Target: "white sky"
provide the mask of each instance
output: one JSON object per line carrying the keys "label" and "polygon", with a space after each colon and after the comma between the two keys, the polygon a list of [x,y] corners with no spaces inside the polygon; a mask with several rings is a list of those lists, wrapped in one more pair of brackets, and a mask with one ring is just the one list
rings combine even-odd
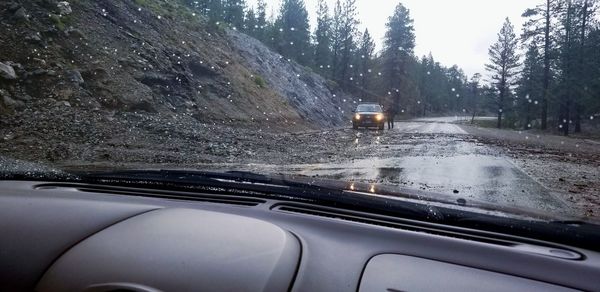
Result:
{"label": "white sky", "polygon": [[[415,54],[420,57],[431,52],[436,60],[446,66],[456,64],[463,68],[468,76],[478,72],[484,74],[484,65],[488,59],[488,48],[497,38],[497,33],[500,29],[505,17],[509,17],[519,36],[523,20],[520,16],[526,8],[531,8],[540,3],[541,0],[386,0],[357,0],[361,32],[367,27],[380,48],[385,32],[385,24],[397,4],[401,2],[410,10],[410,14],[414,21],[416,40]],[[304,0],[311,19],[311,29],[315,28],[316,20],[317,0]],[[268,6],[268,12],[272,11],[273,6],[278,11],[281,0],[265,0]],[[332,14],[335,0],[327,0]],[[249,5],[255,5],[256,0],[247,0]]]}

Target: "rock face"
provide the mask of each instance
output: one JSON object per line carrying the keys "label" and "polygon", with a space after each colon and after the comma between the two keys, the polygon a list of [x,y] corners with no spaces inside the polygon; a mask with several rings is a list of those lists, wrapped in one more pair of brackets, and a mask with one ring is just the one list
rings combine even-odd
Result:
{"label": "rock face", "polygon": [[67,15],[72,13],[72,10],[70,5],[69,2],[63,1],[57,3],[57,8],[59,12],[60,15]]}
{"label": "rock face", "polygon": [[280,55],[272,51],[257,40],[244,34],[231,30],[227,32],[235,48],[253,71],[257,72],[256,78],[267,80],[268,85],[287,100],[299,113],[302,117],[314,123],[324,127],[339,126],[345,123],[347,114],[352,110],[354,98],[342,92],[334,92],[327,87],[327,81],[319,75],[307,68],[292,61],[288,61]]}
{"label": "rock face", "polygon": [[[0,44],[0,60],[11,60],[16,63],[0,62],[0,88],[8,89],[15,100],[25,100],[24,95],[33,100],[54,99],[67,102],[73,110],[82,107],[107,111],[127,111],[192,116],[200,122],[248,126],[259,128],[292,127],[315,128],[341,126],[347,118],[353,98],[343,93],[330,90],[327,81],[303,66],[285,60],[258,41],[245,35],[210,25],[200,16],[191,17],[191,12],[178,0],[155,0],[133,1],[112,0],[94,1],[70,1],[42,0],[0,3],[0,25],[6,24]],[[20,10],[28,23],[14,21],[14,16]]]}
{"label": "rock face", "polygon": [[8,80],[13,80],[17,79],[17,76],[13,67],[10,65],[0,62],[0,78],[2,78]]}

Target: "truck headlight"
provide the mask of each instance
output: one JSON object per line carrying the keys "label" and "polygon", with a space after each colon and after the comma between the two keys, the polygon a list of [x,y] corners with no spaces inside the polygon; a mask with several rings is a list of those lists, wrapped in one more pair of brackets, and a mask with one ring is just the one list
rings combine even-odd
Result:
{"label": "truck headlight", "polygon": [[376,116],[376,120],[378,121],[382,121],[384,119],[384,115],[382,114],[377,114]]}
{"label": "truck headlight", "polygon": [[358,114],[355,114],[354,119],[356,120],[360,120],[361,117],[360,114],[356,113]]}

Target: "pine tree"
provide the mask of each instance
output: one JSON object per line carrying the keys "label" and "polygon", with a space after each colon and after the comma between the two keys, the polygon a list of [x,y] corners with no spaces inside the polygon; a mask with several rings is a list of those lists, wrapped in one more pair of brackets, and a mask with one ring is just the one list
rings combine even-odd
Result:
{"label": "pine tree", "polygon": [[523,39],[526,41],[533,41],[544,44],[542,48],[544,68],[543,75],[543,84],[541,102],[542,111],[541,116],[541,129],[544,130],[547,128],[548,113],[548,104],[550,96],[551,71],[552,53],[555,44],[553,40],[552,29],[552,23],[555,16],[555,11],[561,0],[545,0],[545,3],[532,9],[527,9],[522,16],[528,18],[528,20],[524,25],[524,30]]}
{"label": "pine tree", "polygon": [[314,35],[315,46],[314,55],[314,64],[316,67],[318,72],[327,76],[330,70],[332,58],[331,45],[332,31],[331,24],[332,20],[329,14],[329,9],[325,0],[319,0],[318,4],[317,19],[317,26]]}
{"label": "pine tree", "polygon": [[518,105],[520,113],[523,119],[523,124],[525,129],[528,129],[532,127],[532,121],[536,115],[536,109],[542,96],[543,88],[542,82],[543,72],[543,67],[538,47],[535,42],[531,42],[527,51],[518,83]]}
{"label": "pine tree", "polygon": [[518,41],[514,32],[514,28],[509,19],[507,17],[498,35],[498,41],[492,45],[489,50],[490,63],[485,65],[486,69],[491,73],[491,77],[493,84],[497,91],[497,96],[496,101],[498,112],[497,128],[502,128],[502,118],[507,106],[507,99],[510,94],[511,87],[514,83],[514,78],[517,73],[519,65],[519,57],[517,53]]}
{"label": "pine tree", "polygon": [[370,71],[372,67],[373,58],[375,53],[375,44],[370,34],[369,33],[368,29],[365,29],[364,33],[363,33],[357,54],[358,64],[357,68],[359,80],[359,85],[363,90],[368,91],[370,86],[371,75]]}
{"label": "pine tree", "polygon": [[244,24],[244,11],[246,7],[245,0],[225,0],[223,5],[224,17],[224,21],[230,24],[233,29],[242,29]]}
{"label": "pine tree", "polygon": [[303,0],[284,0],[281,7],[278,22],[280,26],[281,38],[280,49],[280,53],[286,57],[293,59],[304,65],[308,65],[310,62],[310,38],[308,14],[305,7]]}
{"label": "pine tree", "polygon": [[455,114],[459,113],[460,114],[466,112],[464,99],[467,95],[467,78],[463,70],[458,67],[456,64],[447,69],[448,87],[447,89],[449,94],[448,105],[449,109]]}
{"label": "pine tree", "polygon": [[584,112],[584,101],[591,92],[588,90],[591,82],[591,76],[589,66],[590,62],[586,49],[588,35],[591,29],[590,23],[593,21],[596,15],[596,8],[597,0],[582,0],[580,3],[580,25],[578,29],[579,38],[579,42],[577,67],[578,71],[574,72],[576,76],[575,80],[576,95],[578,98],[575,100],[574,111],[575,128],[574,133],[581,133],[581,119]]}
{"label": "pine tree", "polygon": [[471,113],[471,124],[473,124],[476,116],[478,113],[480,105],[480,96],[481,92],[480,88],[481,74],[476,72],[471,78],[468,84],[469,89],[466,101],[466,105]]}
{"label": "pine tree", "polygon": [[351,76],[353,55],[356,49],[355,37],[357,32],[357,27],[359,23],[357,19],[357,15],[356,0],[345,0],[342,6],[342,22],[339,35],[340,38],[341,48],[339,56],[339,73],[338,80],[342,81],[342,84],[347,85],[351,83]]}
{"label": "pine tree", "polygon": [[332,61],[331,59],[332,67],[331,74],[330,78],[335,80],[339,79],[340,55],[342,50],[343,42],[341,34],[342,29],[343,13],[341,2],[340,0],[336,0],[334,8],[334,15],[332,21],[331,29],[331,33]]}
{"label": "pine tree", "polygon": [[559,97],[559,127],[565,136],[569,135],[570,124],[572,123],[571,116],[571,112],[573,104],[573,98],[575,77],[574,70],[576,58],[575,57],[575,49],[577,45],[576,32],[576,9],[571,0],[567,0],[564,6],[559,11],[561,24],[558,35],[559,50],[558,67],[560,75],[558,82],[560,96]]}
{"label": "pine tree", "polygon": [[246,14],[244,22],[244,32],[247,34],[252,36],[256,38],[257,36],[258,31],[260,31],[259,27],[258,26],[256,16],[253,8],[249,8]]}
{"label": "pine tree", "polygon": [[394,95],[393,102],[393,107],[398,111],[400,103],[400,91],[403,85],[403,80],[406,79],[406,69],[408,61],[412,56],[415,43],[415,38],[413,25],[413,21],[410,17],[409,10],[400,3],[396,7],[392,16],[390,16],[386,25],[387,30],[385,35],[383,55],[385,76],[390,90]]}
{"label": "pine tree", "polygon": [[264,0],[258,0],[257,4],[256,13],[256,22],[257,30],[255,30],[255,37],[260,40],[266,43],[267,43],[267,37],[268,25],[267,21],[266,10],[267,6]]}
{"label": "pine tree", "polygon": [[586,111],[584,120],[585,119],[595,123],[600,118],[600,27],[596,26],[595,28],[591,29],[587,36],[587,40],[585,44],[585,51],[586,65],[583,69],[587,77],[586,80],[586,84],[582,89],[583,93],[581,104]]}
{"label": "pine tree", "polygon": [[222,0],[205,0],[205,3],[200,5],[199,8],[204,16],[208,18],[210,22],[214,25],[216,22],[220,22],[224,20],[224,8]]}

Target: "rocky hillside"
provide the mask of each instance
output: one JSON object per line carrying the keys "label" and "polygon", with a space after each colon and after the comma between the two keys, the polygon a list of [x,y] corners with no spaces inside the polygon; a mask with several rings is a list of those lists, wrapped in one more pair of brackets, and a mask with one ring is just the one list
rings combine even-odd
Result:
{"label": "rocky hillside", "polygon": [[10,0],[0,2],[0,109],[5,131],[29,121],[36,123],[35,114],[54,110],[80,112],[91,111],[111,116],[116,112],[168,116],[190,116],[192,121],[233,126],[281,128],[316,128],[342,125],[352,100],[342,93],[334,93],[325,80],[303,67],[288,61],[248,36],[221,28],[207,25],[204,20],[174,0],[74,0],[69,2],[52,0]]}

